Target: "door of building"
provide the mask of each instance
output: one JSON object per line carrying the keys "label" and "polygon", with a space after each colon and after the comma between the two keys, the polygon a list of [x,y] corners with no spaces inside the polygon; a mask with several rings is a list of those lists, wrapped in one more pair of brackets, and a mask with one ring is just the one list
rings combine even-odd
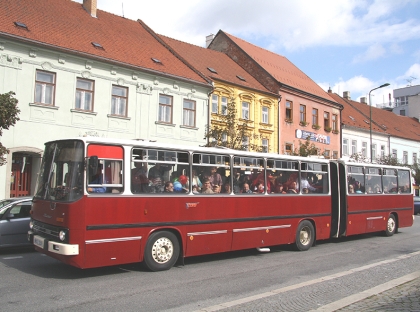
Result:
{"label": "door of building", "polygon": [[30,194],[31,178],[31,163],[32,157],[25,155],[25,156],[19,153],[14,153],[12,157],[12,171],[11,176],[10,197],[18,197],[32,195]]}

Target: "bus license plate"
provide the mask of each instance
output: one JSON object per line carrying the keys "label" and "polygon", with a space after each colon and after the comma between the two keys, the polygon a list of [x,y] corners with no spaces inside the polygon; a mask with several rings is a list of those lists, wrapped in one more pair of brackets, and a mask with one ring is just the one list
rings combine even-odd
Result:
{"label": "bus license plate", "polygon": [[37,236],[35,236],[33,241],[35,246],[37,246],[41,248],[44,248],[44,238]]}

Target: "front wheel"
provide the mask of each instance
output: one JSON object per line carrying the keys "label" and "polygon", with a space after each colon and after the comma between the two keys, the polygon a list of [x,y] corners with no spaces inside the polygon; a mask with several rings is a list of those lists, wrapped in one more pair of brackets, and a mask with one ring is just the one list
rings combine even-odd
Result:
{"label": "front wheel", "polygon": [[170,269],[176,262],[178,258],[180,250],[178,238],[172,233],[167,231],[159,231],[151,234],[147,242],[145,250],[144,259],[144,263],[149,270],[154,271],[161,271]]}
{"label": "front wheel", "polygon": [[395,216],[392,214],[391,214],[388,219],[386,228],[385,233],[386,236],[391,236],[396,232],[396,228],[397,228]]}
{"label": "front wheel", "polygon": [[303,220],[299,225],[296,232],[296,239],[295,246],[298,251],[305,251],[310,249],[310,248],[313,244],[315,237],[315,233],[314,228],[311,222],[307,220]]}

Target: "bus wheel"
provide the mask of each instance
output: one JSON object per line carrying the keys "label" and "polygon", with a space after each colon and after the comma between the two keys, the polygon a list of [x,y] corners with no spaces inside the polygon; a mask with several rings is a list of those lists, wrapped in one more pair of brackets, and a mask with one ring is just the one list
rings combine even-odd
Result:
{"label": "bus wheel", "polygon": [[159,231],[151,234],[147,242],[145,250],[144,259],[144,263],[149,270],[154,271],[161,271],[170,269],[176,262],[178,258],[180,250],[179,243],[177,237],[173,233],[166,231]]}
{"label": "bus wheel", "polygon": [[296,239],[295,246],[298,251],[304,251],[309,250],[312,245],[314,241],[314,228],[311,222],[307,220],[305,220],[300,223],[297,229],[296,234]]}
{"label": "bus wheel", "polygon": [[392,236],[396,231],[396,223],[395,216],[392,214],[391,214],[388,219],[386,228],[385,232],[386,236]]}

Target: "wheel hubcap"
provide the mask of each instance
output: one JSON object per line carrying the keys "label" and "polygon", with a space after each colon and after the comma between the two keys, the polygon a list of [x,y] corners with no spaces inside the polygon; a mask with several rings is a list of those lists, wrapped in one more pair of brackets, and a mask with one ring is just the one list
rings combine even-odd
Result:
{"label": "wheel hubcap", "polygon": [[388,221],[387,225],[388,229],[388,231],[392,233],[394,231],[395,227],[395,220],[391,218],[389,218]]}
{"label": "wheel hubcap", "polygon": [[306,245],[310,242],[311,238],[310,232],[308,227],[303,227],[300,232],[300,241],[302,245]]}
{"label": "wheel hubcap", "polygon": [[162,237],[155,241],[153,245],[152,252],[152,256],[155,261],[160,264],[168,262],[172,257],[173,255],[173,246],[172,242],[168,238]]}

